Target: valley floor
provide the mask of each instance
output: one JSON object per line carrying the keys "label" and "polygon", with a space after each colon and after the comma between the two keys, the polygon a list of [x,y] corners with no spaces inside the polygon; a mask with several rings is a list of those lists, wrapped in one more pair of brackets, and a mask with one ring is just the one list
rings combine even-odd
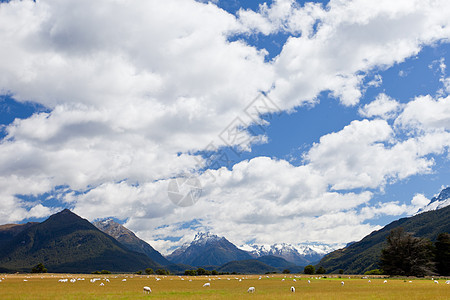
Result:
{"label": "valley floor", "polygon": [[[34,275],[0,274],[0,299],[148,299],[286,299],[304,298],[311,299],[450,299],[450,284],[446,284],[446,279],[439,279],[437,283],[430,279],[392,279],[376,278],[363,279],[359,276],[350,276],[346,275],[324,278],[302,275],[262,275],[260,280],[258,275],[236,275],[201,277],[176,276],[110,275],[52,274]],[[148,286],[152,289],[152,294],[143,294],[143,286]],[[253,294],[247,293],[248,287],[256,287]],[[290,291],[291,285],[295,288],[295,294]],[[202,287],[206,283],[210,283],[210,287]]]}

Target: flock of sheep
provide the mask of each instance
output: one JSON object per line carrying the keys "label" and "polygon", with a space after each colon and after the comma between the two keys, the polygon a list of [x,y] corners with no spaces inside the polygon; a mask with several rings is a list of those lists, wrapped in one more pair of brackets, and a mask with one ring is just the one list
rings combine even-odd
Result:
{"label": "flock of sheep", "polygon": [[[69,282],[74,283],[77,281],[84,281],[86,278],[62,278],[57,281],[64,283]],[[90,281],[92,283],[96,283],[97,281],[101,282],[99,286],[104,286],[104,283],[108,283],[111,281],[107,278],[91,278]],[[143,287],[143,292],[147,294],[153,293],[151,289],[148,285]],[[253,293],[257,290],[254,286],[250,286],[247,291],[249,293]],[[211,283],[209,282],[202,284],[206,288],[211,287]],[[295,287],[291,286],[289,290],[293,293],[295,293]],[[345,282],[341,280],[341,286],[345,286]],[[162,278],[155,277],[156,281],[160,281]],[[243,278],[239,278],[235,277],[236,280],[242,281]],[[433,279],[434,283],[439,284],[439,281]],[[448,280],[444,283],[450,284],[450,280]],[[387,283],[388,281],[384,279],[383,283]],[[309,284],[312,282],[308,279],[307,282]],[[128,281],[125,277],[122,281]],[[368,279],[367,277],[362,277],[362,279]],[[259,276],[259,281],[263,277]],[[293,282],[297,281],[294,277]],[[185,279],[179,276],[181,280]],[[282,278],[282,281],[285,281],[285,278]],[[5,279],[1,278],[0,282]],[[369,284],[372,280],[368,280]],[[319,277],[315,279],[320,279],[320,277]],[[227,280],[231,280],[229,277]],[[28,281],[25,278],[24,281]],[[192,282],[192,279],[188,280]],[[410,284],[413,281],[409,281]],[[270,276],[265,276],[268,278]],[[211,281],[211,278],[208,279]],[[220,277],[216,279],[220,279]]]}

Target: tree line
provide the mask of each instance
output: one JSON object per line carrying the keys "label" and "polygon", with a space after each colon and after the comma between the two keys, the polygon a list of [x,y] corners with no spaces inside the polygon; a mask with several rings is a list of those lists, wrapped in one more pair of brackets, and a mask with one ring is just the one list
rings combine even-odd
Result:
{"label": "tree line", "polygon": [[411,233],[405,232],[403,228],[399,227],[392,230],[387,238],[387,244],[383,249],[381,254],[380,263],[381,268],[380,273],[388,275],[413,276],[418,276],[437,275],[446,276],[450,275],[450,234],[446,233],[440,233],[437,238],[434,244],[428,239],[416,237]]}

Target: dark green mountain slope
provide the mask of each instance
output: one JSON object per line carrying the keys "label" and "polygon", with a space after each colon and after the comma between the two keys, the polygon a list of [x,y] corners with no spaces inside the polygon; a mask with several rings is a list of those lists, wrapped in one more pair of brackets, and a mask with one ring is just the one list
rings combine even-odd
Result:
{"label": "dark green mountain slope", "polygon": [[255,259],[251,259],[249,260],[232,261],[223,265],[216,270],[219,272],[226,272],[230,273],[234,272],[244,274],[264,274],[268,272],[279,272],[279,269],[275,268]]}
{"label": "dark green mountain slope", "polygon": [[106,220],[104,221],[99,221],[93,223],[97,228],[109,235],[113,237],[118,241],[125,246],[130,250],[141,253],[145,254],[154,261],[162,265],[167,265],[172,264],[150,245],[146,242],[140,239],[131,231],[122,225],[112,220]]}
{"label": "dark green mountain slope", "polygon": [[423,237],[435,241],[439,233],[444,232],[450,232],[450,205],[441,209],[434,211],[425,212],[418,215],[407,218],[403,218],[393,222],[381,229],[373,232],[369,235],[365,237],[360,241],[352,244],[345,248],[334,251],[322,258],[317,267],[322,266],[329,272],[337,272],[340,268],[349,274],[360,274],[372,269],[379,268],[378,264],[382,249],[386,242],[386,238],[389,234],[391,230],[397,227],[403,227],[406,232],[411,232],[417,237]]}
{"label": "dark green mountain slope", "polygon": [[36,224],[39,224],[36,222],[27,222],[29,223],[21,224],[12,224],[0,225],[0,248],[5,245],[9,242],[17,235],[24,230]]}
{"label": "dark green mountain slope", "polygon": [[0,249],[0,268],[3,270],[7,269],[11,271],[28,271],[35,265],[41,262],[46,266],[49,272],[69,272],[73,273],[90,272],[104,269],[117,272],[130,272],[144,269],[148,267],[156,268],[161,267],[145,255],[130,251],[112,237],[100,231],[88,221],[66,209],[61,212],[51,216],[46,221],[29,227],[18,234],[8,243]]}

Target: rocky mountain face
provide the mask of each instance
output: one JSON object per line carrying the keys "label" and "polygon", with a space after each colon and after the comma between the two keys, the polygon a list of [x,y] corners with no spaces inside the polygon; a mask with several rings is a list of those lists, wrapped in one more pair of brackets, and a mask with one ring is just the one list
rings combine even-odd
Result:
{"label": "rocky mountain face", "polygon": [[0,271],[22,271],[29,272],[31,268],[39,263],[43,263],[49,272],[88,273],[98,270],[106,270],[118,272],[132,272],[150,267],[157,268],[161,266],[143,254],[131,251],[112,237],[99,230],[87,220],[80,217],[67,209],[51,216],[45,222],[28,225],[23,225],[20,232],[0,246]]}
{"label": "rocky mountain face", "polygon": [[224,237],[220,237],[209,233],[198,233],[190,244],[186,244],[181,247],[170,254],[166,258],[175,263],[181,263],[193,266],[205,266],[212,265],[219,266],[231,261],[251,259],[253,257],[248,253],[238,248]]}
{"label": "rocky mountain face", "polygon": [[105,233],[115,238],[119,242],[125,246],[130,250],[137,252],[142,253],[146,255],[154,261],[162,265],[167,265],[172,264],[149,244],[136,236],[133,232],[122,225],[118,223],[111,219],[107,220],[99,221],[93,223],[96,227]]}

